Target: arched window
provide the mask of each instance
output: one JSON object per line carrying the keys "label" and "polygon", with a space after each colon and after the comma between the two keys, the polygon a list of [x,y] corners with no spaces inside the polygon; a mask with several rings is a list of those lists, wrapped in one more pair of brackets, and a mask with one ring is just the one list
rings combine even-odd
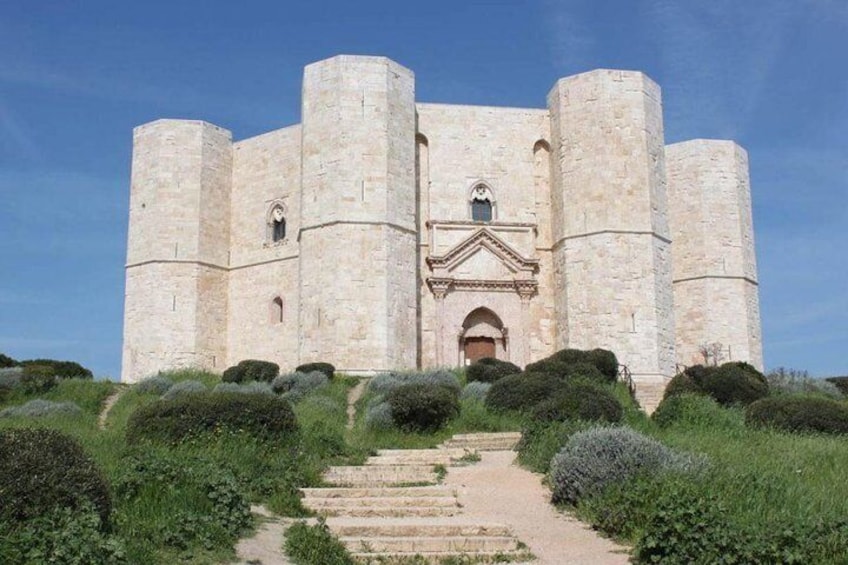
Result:
{"label": "arched window", "polygon": [[272,300],[270,310],[270,322],[273,324],[278,324],[283,323],[284,319],[284,312],[283,301],[281,297],[277,296]]}
{"label": "arched window", "polygon": [[491,222],[494,218],[494,206],[495,202],[492,189],[483,183],[478,183],[472,189],[470,199],[470,210],[472,220],[476,222]]}
{"label": "arched window", "polygon": [[283,242],[286,237],[286,210],[284,205],[280,202],[273,202],[269,210],[266,219],[268,230],[267,241],[271,244],[277,244]]}

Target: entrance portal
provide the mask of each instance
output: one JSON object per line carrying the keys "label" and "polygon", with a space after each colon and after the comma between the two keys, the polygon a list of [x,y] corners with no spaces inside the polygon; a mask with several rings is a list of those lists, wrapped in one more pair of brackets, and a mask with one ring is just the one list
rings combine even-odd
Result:
{"label": "entrance portal", "polygon": [[495,313],[486,308],[479,308],[468,314],[463,324],[459,339],[460,365],[467,365],[485,357],[504,359],[509,359],[507,336],[507,331],[500,319]]}
{"label": "entrance portal", "polygon": [[487,357],[492,358],[496,357],[495,339],[486,337],[470,337],[465,339],[464,348],[466,363],[473,363],[482,358]]}

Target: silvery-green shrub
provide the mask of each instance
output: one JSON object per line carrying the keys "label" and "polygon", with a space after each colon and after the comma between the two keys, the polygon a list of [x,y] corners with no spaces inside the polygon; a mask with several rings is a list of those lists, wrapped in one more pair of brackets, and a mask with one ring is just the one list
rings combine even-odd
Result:
{"label": "silvery-green shrub", "polygon": [[826,380],[813,378],[805,371],[790,369],[780,367],[765,375],[769,385],[769,390],[773,393],[784,393],[788,394],[803,393],[814,393],[821,394],[836,399],[841,399],[844,397],[842,393],[836,385]]}
{"label": "silvery-green shrub", "polygon": [[420,384],[430,386],[440,386],[448,388],[457,392],[461,390],[461,385],[456,375],[444,369],[436,369],[427,371],[393,372],[387,373],[376,376],[369,382],[368,391],[373,394],[384,395],[399,387],[412,384]]}
{"label": "silvery-green shrub", "polygon": [[297,403],[314,391],[329,384],[330,380],[324,373],[318,371],[314,371],[309,373],[301,373],[297,372],[281,375],[274,379],[271,386],[274,392],[293,403]]}
{"label": "silvery-green shrub", "polygon": [[160,397],[165,400],[170,400],[184,395],[191,394],[203,393],[208,391],[207,387],[199,381],[193,380],[185,380],[174,384]]}
{"label": "silvery-green shrub", "polygon": [[554,503],[576,504],[583,497],[598,493],[609,485],[632,479],[642,474],[673,471],[683,473],[694,472],[704,467],[705,460],[677,452],[657,441],[626,427],[595,427],[572,435],[568,442],[552,460],[550,468]]}
{"label": "silvery-green shrub", "polygon": [[394,421],[392,415],[392,410],[390,404],[383,400],[382,402],[368,406],[366,410],[365,421],[366,428],[370,430],[386,430],[394,427]]}
{"label": "silvery-green shrub", "polygon": [[216,385],[213,390],[213,393],[234,392],[244,394],[260,394],[275,395],[270,384],[266,382],[256,381],[250,381],[245,383],[223,382]]}
{"label": "silvery-green shrub", "polygon": [[492,385],[491,383],[478,381],[469,382],[462,390],[460,398],[463,402],[470,401],[484,402],[487,394]]}
{"label": "silvery-green shrub", "polygon": [[135,385],[135,390],[140,393],[161,395],[165,393],[173,386],[173,382],[167,378],[159,375],[155,375],[147,378],[139,382]]}
{"label": "silvery-green shrub", "polygon": [[40,417],[58,415],[66,415],[77,414],[81,412],[80,406],[72,402],[56,402],[40,399],[34,399],[22,405],[18,406],[9,407],[0,411],[0,418],[15,417]]}

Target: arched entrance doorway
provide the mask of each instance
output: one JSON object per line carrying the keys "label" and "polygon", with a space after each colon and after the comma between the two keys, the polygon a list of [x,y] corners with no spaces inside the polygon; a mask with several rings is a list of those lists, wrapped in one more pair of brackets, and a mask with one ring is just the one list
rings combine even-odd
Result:
{"label": "arched entrance doorway", "polygon": [[507,334],[506,329],[498,316],[489,309],[481,307],[468,314],[463,323],[459,341],[460,355],[463,364],[468,365],[484,357],[507,358]]}

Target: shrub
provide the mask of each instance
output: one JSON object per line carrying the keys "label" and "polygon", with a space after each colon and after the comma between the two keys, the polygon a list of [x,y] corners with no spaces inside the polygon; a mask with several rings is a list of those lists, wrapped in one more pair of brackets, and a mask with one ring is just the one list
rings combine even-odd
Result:
{"label": "shrub", "polygon": [[275,363],[261,360],[243,360],[236,365],[225,370],[222,376],[222,381],[239,383],[253,381],[271,382],[279,373],[279,365]]}
{"label": "shrub", "polygon": [[59,508],[47,514],[19,523],[0,523],[0,555],[5,563],[25,563],[30,564],[41,563],[79,565],[115,565],[126,563],[124,547],[120,540],[101,531],[100,517],[88,501],[84,501],[79,509]]}
{"label": "shrub", "polygon": [[433,387],[423,384],[408,384],[394,389],[386,395],[386,401],[391,408],[392,419],[396,426],[407,432],[430,432],[438,430],[451,418],[459,414],[460,408],[456,391],[443,387]]}
{"label": "shrub", "polygon": [[832,377],[825,379],[828,382],[835,385],[844,395],[848,395],[848,376],[841,376],[837,377]]}
{"label": "shrub", "polygon": [[696,386],[700,387],[706,377],[715,371],[719,367],[711,366],[706,366],[699,364],[687,367],[683,372],[692,379]]}
{"label": "shrub", "polygon": [[228,393],[251,394],[258,394],[275,395],[269,383],[252,381],[242,384],[227,382],[228,383],[223,382],[216,385],[211,392],[215,393]]}
{"label": "shrub", "polygon": [[0,368],[7,368],[16,367],[20,364],[16,360],[4,354],[0,353]]}
{"label": "shrub", "polygon": [[611,383],[616,381],[618,376],[618,368],[619,364],[616,356],[612,351],[597,348],[587,352],[587,361],[595,366],[606,378],[607,382]]}
{"label": "shrub", "polygon": [[694,379],[694,378],[684,371],[684,372],[679,373],[672,378],[666,387],[663,398],[666,399],[676,395],[687,394],[703,394],[703,392]]}
{"label": "shrub", "polygon": [[435,370],[416,372],[393,372],[381,374],[371,379],[368,385],[368,392],[377,395],[385,395],[395,388],[410,384],[419,384],[426,385],[430,387],[444,387],[452,390],[457,393],[461,390],[461,385],[456,375],[444,369],[437,369]]}
{"label": "shrub", "polygon": [[53,368],[47,365],[28,365],[24,367],[20,380],[20,384],[23,390],[27,394],[42,394],[56,387],[57,382]]}
{"label": "shrub", "polygon": [[50,367],[53,371],[53,375],[58,378],[71,378],[92,379],[93,375],[90,370],[73,361],[60,361],[49,359],[35,359],[23,361],[20,364],[25,367],[32,366],[43,366]]}
{"label": "shrub", "polygon": [[489,382],[471,381],[462,389],[460,397],[463,402],[472,401],[481,402],[485,402],[488,392],[492,385]]}
{"label": "shrub", "polygon": [[354,561],[344,546],[330,531],[323,518],[319,518],[317,525],[309,526],[303,522],[297,522],[289,527],[286,533],[285,549],[286,553],[296,565],[354,565]]}
{"label": "shrub", "polygon": [[317,371],[325,375],[328,379],[332,380],[335,373],[335,368],[332,364],[323,362],[316,362],[314,363],[309,363],[303,364],[295,368],[295,372],[305,373],[309,373]]}
{"label": "shrub", "polygon": [[745,363],[732,362],[723,364],[715,370],[709,372],[704,376],[700,385],[703,391],[707,393],[722,405],[739,404],[746,405],[758,399],[768,395],[768,386],[764,376],[751,366]]}
{"label": "shrub", "polygon": [[367,406],[365,414],[365,425],[367,429],[374,431],[387,430],[394,427],[394,421],[392,417],[392,409],[389,403],[384,400]]}
{"label": "shrub", "polygon": [[531,421],[523,427],[521,437],[516,448],[520,463],[533,471],[546,474],[550,468],[551,461],[574,433],[588,429],[593,424],[579,420],[570,420],[561,422],[549,422]]}
{"label": "shrub", "polygon": [[468,366],[466,370],[466,377],[468,382],[477,382],[492,383],[504,377],[514,374],[520,373],[521,369],[516,365],[510,362],[486,357],[488,358],[482,358]]}
{"label": "shrub", "polygon": [[592,495],[613,484],[632,479],[644,473],[655,473],[663,471],[678,471],[685,472],[699,468],[699,462],[687,456],[681,455],[657,441],[628,428],[609,428],[599,427],[575,433],[551,462],[551,478],[553,494],[552,502],[574,504],[587,495]]}
{"label": "shrub", "polygon": [[592,527],[608,535],[626,539],[638,539],[638,534],[654,513],[656,502],[668,487],[669,481],[673,479],[667,474],[639,476],[632,480],[613,484],[603,490],[596,495],[582,498],[578,505],[578,515],[587,516]]}
{"label": "shrub", "polygon": [[131,443],[144,439],[174,442],[199,434],[213,432],[221,428],[237,431],[243,431],[262,439],[280,438],[297,431],[297,423],[290,404],[277,396],[223,392],[218,394],[200,393],[180,396],[170,399],[162,399],[141,407],[131,414],[127,424],[127,440]]}
{"label": "shrub", "polygon": [[82,509],[87,501],[95,508],[102,525],[106,527],[111,510],[111,498],[106,478],[76,440],[55,430],[43,429],[21,428],[0,431],[0,499],[4,502],[0,506],[0,520],[22,521],[49,515],[61,508]]}
{"label": "shrub", "polygon": [[756,427],[773,427],[783,430],[795,432],[818,432],[836,434],[848,433],[848,405],[838,401],[817,396],[801,395],[780,395],[761,399],[750,404],[746,409],[745,420],[748,425]]}
{"label": "shrub", "polygon": [[721,430],[738,429],[743,425],[742,417],[738,411],[728,409],[723,407],[710,397],[697,394],[677,394],[664,398],[650,418],[662,428],[677,427],[684,427],[690,429],[717,429]]}
{"label": "shrub", "polygon": [[55,402],[39,399],[34,399],[20,406],[15,406],[6,408],[0,411],[0,418],[17,417],[41,417],[59,415],[73,415],[81,413],[81,409],[76,403],[70,402]]}
{"label": "shrub", "polygon": [[604,383],[613,383],[617,380],[618,364],[616,356],[611,351],[600,349],[585,351],[574,349],[564,349],[548,357],[526,366],[526,372],[545,373],[553,375],[563,379],[578,377]]}
{"label": "shrub", "polygon": [[486,406],[495,410],[527,410],[562,389],[565,385],[564,381],[547,373],[538,373],[527,372],[506,377],[493,384],[486,398]]}
{"label": "shrub", "polygon": [[11,368],[0,368],[0,402],[1,402],[8,398],[16,388],[20,386],[21,379],[23,372],[22,368],[15,367]]}
{"label": "shrub", "polygon": [[160,375],[156,375],[147,378],[137,383],[134,388],[138,392],[144,394],[155,394],[160,396],[168,391],[174,383],[169,379]]}
{"label": "shrub", "polygon": [[567,382],[565,386],[551,397],[541,401],[530,411],[531,420],[550,422],[571,420],[602,421],[612,423],[620,422],[623,415],[623,409],[621,405],[611,392],[592,383],[580,380]]}
{"label": "shrub", "polygon": [[188,395],[193,395],[208,392],[208,390],[204,384],[198,381],[192,380],[186,380],[184,381],[179,381],[168,388],[161,398],[167,400],[169,400]]}
{"label": "shrub", "polygon": [[836,399],[842,399],[844,396],[841,390],[833,383],[823,379],[810,378],[806,371],[801,371],[780,367],[765,375],[768,383],[770,392],[781,394],[816,393]]}
{"label": "shrub", "polygon": [[303,373],[297,372],[279,376],[274,379],[272,383],[273,392],[281,394],[288,400],[294,403],[298,402],[312,392],[329,384],[329,379],[324,373],[317,371],[313,371],[309,373]]}

